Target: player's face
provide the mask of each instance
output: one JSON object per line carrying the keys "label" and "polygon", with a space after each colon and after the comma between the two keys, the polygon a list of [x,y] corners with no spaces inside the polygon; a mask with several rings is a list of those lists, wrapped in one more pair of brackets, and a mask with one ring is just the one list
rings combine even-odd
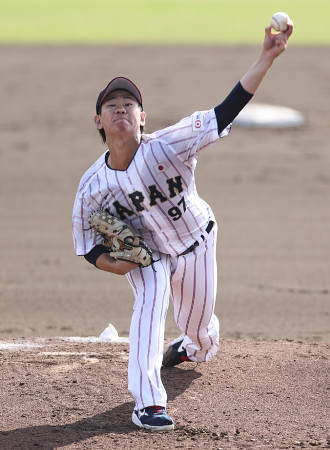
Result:
{"label": "player's face", "polygon": [[140,132],[140,126],[144,126],[145,122],[145,113],[141,109],[138,102],[132,94],[124,90],[116,90],[109,95],[102,104],[100,115],[95,117],[95,123],[99,129],[103,128],[107,137],[118,134],[130,134],[137,136]]}

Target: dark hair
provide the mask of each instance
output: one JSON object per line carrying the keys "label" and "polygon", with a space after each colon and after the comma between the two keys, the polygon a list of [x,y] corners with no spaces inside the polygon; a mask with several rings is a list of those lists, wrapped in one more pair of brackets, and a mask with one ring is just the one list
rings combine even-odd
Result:
{"label": "dark hair", "polygon": [[[102,128],[103,129],[98,129],[98,131],[101,137],[104,144],[106,143],[106,137],[104,129]],[[144,134],[145,128],[145,127],[141,125],[140,128],[141,135],[143,132]],[[142,108],[140,105],[139,107],[142,112]],[[102,110],[102,104],[101,106],[101,110]],[[101,113],[101,111],[99,112]]]}
{"label": "dark hair", "polygon": [[106,143],[106,138],[105,133],[103,127],[102,129],[98,129],[98,131],[102,139],[103,143]]}

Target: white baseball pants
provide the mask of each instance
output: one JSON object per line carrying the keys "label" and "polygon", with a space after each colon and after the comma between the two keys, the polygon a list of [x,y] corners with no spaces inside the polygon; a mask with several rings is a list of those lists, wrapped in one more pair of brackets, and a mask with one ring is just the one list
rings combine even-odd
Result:
{"label": "white baseball pants", "polygon": [[148,268],[138,268],[130,272],[127,277],[135,295],[135,300],[130,330],[130,350],[128,372],[128,388],[134,396],[136,404],[136,409],[142,409],[148,406],[156,405],[166,407],[167,395],[160,376],[163,355],[165,322],[170,294],[173,300],[175,320],[184,337],[183,345],[186,349],[188,357],[195,362],[206,362],[217,352],[219,341],[219,323],[217,318],[214,314],[217,284],[216,251],[216,237],[217,229],[216,224],[204,243],[200,244],[194,251],[183,256],[173,257],[163,254],[154,254],[155,259],[162,258]]}

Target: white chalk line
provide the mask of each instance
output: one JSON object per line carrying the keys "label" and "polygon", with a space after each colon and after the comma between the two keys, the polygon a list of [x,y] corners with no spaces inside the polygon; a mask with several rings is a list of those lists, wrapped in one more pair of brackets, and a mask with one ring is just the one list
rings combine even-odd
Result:
{"label": "white chalk line", "polygon": [[[104,342],[113,343],[129,343],[129,337],[116,337],[109,339],[103,339],[91,336],[92,337],[63,337],[45,338],[41,338],[46,340],[50,339],[55,341],[58,340],[69,342],[94,343],[106,343]],[[0,350],[14,351],[22,349],[35,348],[44,348],[53,345],[52,342],[43,344],[38,344],[28,340],[13,342],[0,341]],[[58,354],[74,354],[71,352],[55,352]]]}

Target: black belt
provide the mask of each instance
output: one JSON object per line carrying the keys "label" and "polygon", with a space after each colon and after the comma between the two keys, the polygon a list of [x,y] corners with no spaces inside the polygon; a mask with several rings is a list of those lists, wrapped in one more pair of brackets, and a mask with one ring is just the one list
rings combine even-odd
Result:
{"label": "black belt", "polygon": [[[182,256],[194,251],[199,245],[200,243],[199,241],[195,241],[193,244],[182,253],[178,256]],[[214,221],[210,220],[208,224],[205,231],[208,235],[210,233],[214,225]],[[203,234],[202,233],[201,237],[204,242],[205,238]]]}

